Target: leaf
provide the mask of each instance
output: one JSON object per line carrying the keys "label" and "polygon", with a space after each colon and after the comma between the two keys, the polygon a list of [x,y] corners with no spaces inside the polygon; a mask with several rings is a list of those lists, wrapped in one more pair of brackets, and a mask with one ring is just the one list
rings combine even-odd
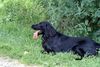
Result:
{"label": "leaf", "polygon": [[95,17],[100,17],[100,9],[98,9],[95,13]]}

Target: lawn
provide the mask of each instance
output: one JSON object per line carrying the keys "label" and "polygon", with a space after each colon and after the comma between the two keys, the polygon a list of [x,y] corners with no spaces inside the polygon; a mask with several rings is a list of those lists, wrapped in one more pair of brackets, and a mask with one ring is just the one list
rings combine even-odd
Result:
{"label": "lawn", "polygon": [[34,64],[41,65],[41,67],[100,67],[100,53],[99,56],[95,57],[94,56],[90,57],[85,57],[84,59],[80,60],[76,60],[74,59],[79,56],[76,55],[71,54],[73,53],[59,53],[53,56],[51,55],[53,54],[42,54],[41,51],[42,50],[41,43],[41,39],[39,38],[38,40],[34,40],[32,39],[32,35],[34,31],[31,28],[31,24],[26,24],[28,25],[21,24],[10,22],[8,23],[0,23],[0,55],[3,56],[9,56],[9,57],[17,59],[23,63],[28,64]]}

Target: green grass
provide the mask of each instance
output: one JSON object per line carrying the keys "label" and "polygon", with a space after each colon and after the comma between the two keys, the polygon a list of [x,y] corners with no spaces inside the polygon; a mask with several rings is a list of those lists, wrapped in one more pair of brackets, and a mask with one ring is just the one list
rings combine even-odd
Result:
{"label": "green grass", "polygon": [[31,64],[35,64],[40,65],[44,67],[100,67],[100,56],[94,57],[90,57],[82,58],[84,59],[80,61],[76,61],[74,58],[78,56],[71,54],[73,53],[58,53],[58,54],[53,56],[50,54],[42,54],[40,51],[42,50],[41,43],[41,39],[35,40],[32,39],[33,30],[31,28],[31,24],[23,25],[16,23],[8,22],[10,23],[0,23],[0,55],[3,56],[10,56],[8,57],[19,59],[19,61],[23,62],[21,63]]}

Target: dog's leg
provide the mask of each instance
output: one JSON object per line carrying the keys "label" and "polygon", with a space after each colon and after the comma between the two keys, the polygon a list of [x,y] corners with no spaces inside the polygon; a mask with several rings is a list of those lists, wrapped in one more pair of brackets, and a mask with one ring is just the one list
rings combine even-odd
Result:
{"label": "dog's leg", "polygon": [[79,58],[74,59],[76,60],[81,60],[84,56],[85,53],[84,50],[80,49],[81,48],[76,48],[75,52],[76,50],[76,53],[81,57]]}

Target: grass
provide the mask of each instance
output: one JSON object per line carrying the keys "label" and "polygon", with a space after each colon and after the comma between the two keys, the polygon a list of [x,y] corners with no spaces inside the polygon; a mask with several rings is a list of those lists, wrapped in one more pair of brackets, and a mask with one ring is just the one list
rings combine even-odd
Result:
{"label": "grass", "polygon": [[5,56],[10,56],[8,57],[19,59],[19,61],[21,61],[23,63],[30,64],[34,64],[41,65],[41,67],[43,66],[44,67],[100,67],[100,56],[94,57],[95,56],[89,57],[87,57],[80,61],[77,61],[73,59],[76,57],[78,56],[71,54],[73,53],[58,53],[58,54],[53,56],[50,54],[42,54],[40,51],[42,50],[41,43],[41,39],[35,40],[32,39],[33,30],[31,28],[31,24],[23,25],[17,23],[11,22],[7,23],[0,23],[0,55]]}

